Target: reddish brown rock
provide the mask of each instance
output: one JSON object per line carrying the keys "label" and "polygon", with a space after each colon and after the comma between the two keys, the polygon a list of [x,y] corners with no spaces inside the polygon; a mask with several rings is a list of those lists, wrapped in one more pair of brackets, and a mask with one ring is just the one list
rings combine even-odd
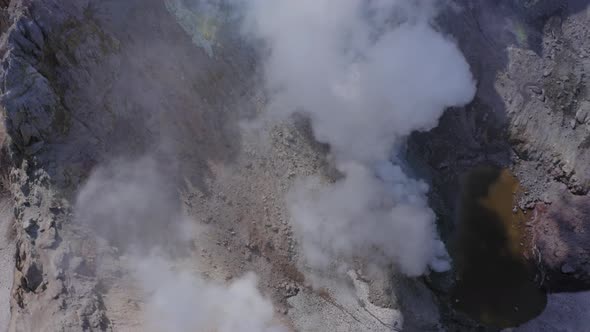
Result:
{"label": "reddish brown rock", "polygon": [[590,288],[590,196],[580,196],[574,195],[564,188],[555,198],[551,204],[537,204],[533,212],[532,226],[530,230],[532,259],[537,260],[540,274],[544,279],[544,284],[550,292],[577,291]]}

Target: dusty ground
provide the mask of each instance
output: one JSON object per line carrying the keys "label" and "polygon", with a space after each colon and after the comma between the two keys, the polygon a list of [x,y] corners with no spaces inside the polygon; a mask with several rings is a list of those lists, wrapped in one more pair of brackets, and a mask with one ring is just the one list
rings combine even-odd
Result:
{"label": "dusty ground", "polygon": [[12,207],[10,199],[6,198],[2,198],[0,202],[0,239],[2,239],[0,242],[0,331],[7,331],[10,319],[10,301],[15,262],[14,257],[15,251]]}
{"label": "dusty ground", "polygon": [[[311,141],[305,124],[301,123],[299,128],[292,123],[278,126],[259,132],[245,132],[243,138],[243,152],[234,165],[213,167],[214,179],[210,188],[212,195],[208,197],[201,192],[192,193],[185,202],[188,210],[196,219],[207,224],[205,233],[199,235],[195,241],[195,246],[205,259],[204,270],[214,278],[229,280],[250,270],[255,271],[261,278],[263,289],[275,302],[279,313],[286,314],[298,330],[308,330],[322,326],[335,331],[357,330],[376,331],[387,330],[392,326],[402,326],[399,311],[372,305],[369,300],[368,285],[353,274],[349,280],[331,281],[321,292],[312,290],[310,281],[306,281],[306,271],[301,265],[296,239],[293,235],[285,205],[285,196],[293,180],[297,177],[324,172],[326,167],[322,148]],[[321,311],[321,322],[309,318],[310,313]],[[375,289],[388,297],[387,289]],[[367,303],[359,308],[358,303]]]}
{"label": "dusty ground", "polygon": [[[299,331],[315,330],[319,328],[334,331],[389,331],[393,328],[402,328],[401,312],[390,307],[384,308],[371,303],[368,282],[352,271],[343,279],[325,279],[322,290],[314,290],[306,279],[297,253],[298,247],[291,230],[284,202],[285,193],[296,176],[315,174],[324,167],[322,149],[310,140],[305,127],[299,129],[292,123],[260,131],[244,130],[240,155],[231,166],[210,164],[213,176],[207,181],[206,191],[188,185],[182,196],[185,212],[197,227],[193,235],[191,253],[178,258],[175,265],[206,279],[229,283],[249,271],[255,271],[260,278],[260,287],[263,293],[272,299],[275,305],[277,320]],[[115,330],[140,331],[146,328],[142,323],[144,304],[143,295],[128,267],[126,257],[107,259],[100,268],[106,288],[104,302]],[[391,289],[375,284],[372,290],[374,297],[391,298]],[[427,319],[432,325],[437,323],[436,313]],[[122,271],[122,277],[112,277],[112,271]],[[421,305],[412,310],[423,310]],[[382,276],[389,279],[389,273]],[[421,301],[429,306],[429,301]]]}

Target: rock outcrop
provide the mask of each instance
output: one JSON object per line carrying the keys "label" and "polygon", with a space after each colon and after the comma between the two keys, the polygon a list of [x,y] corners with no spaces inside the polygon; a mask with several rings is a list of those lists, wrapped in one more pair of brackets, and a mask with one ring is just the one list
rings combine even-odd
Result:
{"label": "rock outcrop", "polygon": [[[92,237],[70,225],[72,214],[67,200],[62,199],[51,189],[50,180],[46,173],[25,161],[19,169],[14,169],[11,173],[12,193],[14,200],[17,232],[16,245],[16,267],[12,297],[10,330],[21,331],[94,330],[105,330],[110,326],[100,294],[96,289],[98,282],[92,267],[92,260],[97,257]],[[81,267],[81,262],[86,262],[87,267]]]}
{"label": "rock outcrop", "polygon": [[[82,244],[93,245],[87,241],[70,226],[71,212],[68,202],[57,193],[51,179],[45,170],[51,162],[42,154],[50,151],[50,146],[67,132],[67,114],[58,86],[56,55],[53,51],[56,33],[53,29],[59,25],[66,15],[66,11],[51,17],[46,16],[48,10],[60,8],[56,3],[47,2],[28,4],[13,1],[3,7],[8,16],[2,38],[2,95],[0,102],[3,108],[13,168],[10,172],[11,193],[13,197],[16,234],[16,268],[12,293],[10,330],[19,331],[33,330],[42,331],[91,329],[104,331],[109,326],[99,294],[95,290],[98,281],[89,273],[84,276],[77,274],[72,268],[72,263],[81,252],[77,250]],[[64,242],[63,238],[75,240]],[[90,254],[86,259],[92,259]]]}

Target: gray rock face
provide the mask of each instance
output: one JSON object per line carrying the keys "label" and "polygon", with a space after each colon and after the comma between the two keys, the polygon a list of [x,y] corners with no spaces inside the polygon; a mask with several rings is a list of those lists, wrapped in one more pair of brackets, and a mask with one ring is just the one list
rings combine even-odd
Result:
{"label": "gray rock face", "polygon": [[590,119],[590,102],[588,101],[584,101],[580,104],[575,116],[578,123],[581,124],[587,124],[587,123]]}
{"label": "gray rock face", "polygon": [[21,17],[14,26],[9,29],[6,43],[10,46],[7,56],[3,59],[2,88],[3,95],[1,101],[6,110],[7,129],[15,145],[23,151],[35,144],[43,141],[51,134],[56,110],[59,102],[57,96],[51,87],[49,81],[39,71],[38,64],[43,55],[44,39],[39,27],[31,18]]}
{"label": "gray rock face", "polygon": [[[13,290],[10,331],[45,331],[89,329],[94,330],[106,330],[110,325],[105,313],[100,294],[94,291],[98,281],[91,275],[80,277],[72,267],[75,255],[84,252],[79,246],[92,246],[92,238],[72,233],[72,229],[67,225],[71,216],[67,201],[58,198],[50,187],[49,178],[41,169],[36,169],[35,165],[29,166],[25,160],[21,169],[14,169],[11,174],[12,194],[15,200],[15,219],[17,224],[16,255],[16,269]],[[69,240],[67,244],[62,242],[64,237]]]}
{"label": "gray rock face", "polygon": [[[12,312],[10,326],[10,331],[47,331],[93,329],[106,329],[110,325],[102,309],[100,296],[93,291],[97,282],[76,280],[67,268],[72,247],[62,243],[63,236],[70,231],[63,228],[69,219],[67,203],[56,197],[44,168],[46,160],[42,159],[29,163],[27,159],[34,160],[46,147],[64,133],[64,108],[56,87],[53,66],[50,40],[46,37],[53,31],[47,30],[47,21],[37,20],[42,11],[56,4],[49,2],[41,2],[25,6],[20,3],[14,2],[1,8],[9,13],[8,23],[3,25],[4,33],[1,46],[3,53],[0,92],[0,102],[5,113],[6,129],[11,141],[15,165],[10,175],[11,189],[15,207],[14,212],[17,232],[16,245],[16,268],[12,296]],[[59,22],[57,15],[52,22]]]}

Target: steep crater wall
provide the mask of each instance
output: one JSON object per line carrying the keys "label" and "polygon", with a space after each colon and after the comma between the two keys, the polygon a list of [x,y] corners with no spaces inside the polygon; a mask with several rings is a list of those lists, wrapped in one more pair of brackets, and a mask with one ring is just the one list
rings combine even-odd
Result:
{"label": "steep crater wall", "polygon": [[[264,98],[251,88],[257,59],[239,41],[224,35],[226,51],[211,58],[205,51],[177,45],[191,45],[190,28],[169,17],[161,18],[163,5],[160,1],[131,2],[120,7],[112,2],[84,1],[0,2],[0,20],[2,63],[1,99],[12,156],[11,192],[16,205],[17,257],[13,299],[12,328],[16,330],[39,329],[49,319],[54,323],[43,328],[107,329],[111,327],[92,265],[97,249],[85,230],[72,225],[71,195],[95,165],[107,158],[131,152],[138,155],[154,146],[160,136],[171,136],[184,165],[201,165],[206,174],[185,172],[196,187],[204,187],[205,178],[212,174],[209,161],[226,162],[236,157],[237,118],[256,113],[256,101]],[[427,133],[416,133],[409,139],[407,155],[418,175],[429,179],[432,185],[431,203],[439,216],[441,232],[446,240],[454,235],[459,186],[462,176],[481,164],[513,169],[524,190],[517,207],[533,217],[529,230],[531,258],[542,258],[541,268],[550,291],[559,291],[564,284],[572,289],[588,288],[590,269],[585,263],[590,252],[586,239],[588,192],[590,185],[590,111],[586,72],[590,69],[587,3],[567,0],[568,6],[555,6],[546,1],[529,2],[523,7],[508,0],[479,5],[459,0],[464,10],[445,12],[439,24],[457,38],[479,82],[476,100],[464,109],[448,110],[437,128]],[[446,302],[451,275],[433,277],[430,283]],[[189,110],[209,107],[225,111],[214,116],[205,111],[196,119]],[[142,53],[146,44],[152,42],[151,34],[169,42],[153,45],[151,55]],[[232,104],[242,102],[245,95],[248,100],[243,114],[231,114]],[[149,17],[165,24],[148,28],[139,17]],[[508,20],[499,26],[495,18]],[[451,312],[448,324],[453,327]]]}

